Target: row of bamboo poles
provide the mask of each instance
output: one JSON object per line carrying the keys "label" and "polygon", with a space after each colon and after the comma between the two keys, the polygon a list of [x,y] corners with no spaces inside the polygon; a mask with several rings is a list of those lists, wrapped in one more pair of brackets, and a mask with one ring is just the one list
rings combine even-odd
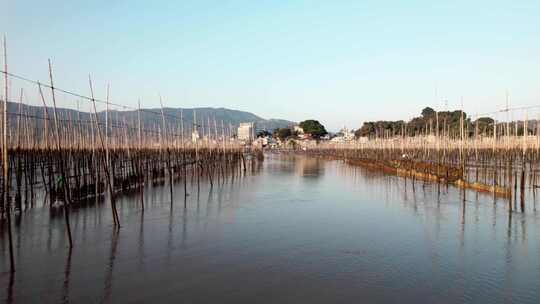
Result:
{"label": "row of bamboo poles", "polygon": [[[145,126],[141,118],[142,109],[139,102],[136,121],[114,120],[109,113],[109,87],[107,93],[105,119],[99,119],[96,103],[101,102],[94,97],[94,86],[89,76],[90,96],[72,95],[85,98],[92,108],[91,113],[83,113],[87,119],[82,119],[80,110],[75,112],[78,117],[72,117],[57,108],[57,95],[68,91],[55,88],[51,61],[48,66],[49,83],[45,85],[38,82],[34,83],[41,99],[41,115],[29,114],[23,104],[23,93],[22,88],[17,111],[9,113],[9,86],[12,74],[8,72],[6,47],[4,38],[4,92],[1,104],[2,164],[2,177],[0,205],[0,224],[4,225],[4,219],[8,232],[11,270],[15,271],[11,225],[12,213],[22,212],[24,206],[33,205],[37,192],[45,192],[51,208],[62,208],[70,247],[74,245],[70,225],[70,208],[79,204],[107,199],[110,203],[114,226],[120,229],[121,223],[116,204],[117,196],[123,193],[139,192],[141,210],[144,210],[144,186],[159,184],[169,184],[171,209],[174,201],[173,187],[178,180],[184,185],[184,208],[188,194],[187,179],[196,180],[199,192],[201,179],[207,180],[212,188],[215,183],[224,183],[227,176],[242,174],[252,162],[262,161],[261,151],[253,158],[252,151],[234,139],[231,124],[227,128],[222,120],[219,126],[216,119],[197,119],[195,111],[193,125],[184,126],[183,114],[171,121],[169,114],[166,120],[161,97],[160,125]],[[50,90],[46,97],[45,90]]]}
{"label": "row of bamboo poles", "polygon": [[494,196],[508,198],[508,208],[512,213],[512,199],[515,203],[519,198],[521,210],[525,210],[525,195],[528,190],[532,190],[533,196],[539,186],[540,148],[540,123],[536,129],[530,130],[527,119],[520,121],[493,122],[491,133],[480,133],[477,124],[474,132],[469,132],[462,115],[457,131],[452,132],[445,123],[440,124],[436,116],[433,124],[426,125],[424,133],[410,136],[405,129],[397,137],[383,132],[372,138],[365,138],[347,142],[319,142],[305,145],[301,151],[313,155],[334,157],[346,160],[351,163],[366,166],[416,179],[432,180],[438,183],[454,184],[462,188],[493,193]]}

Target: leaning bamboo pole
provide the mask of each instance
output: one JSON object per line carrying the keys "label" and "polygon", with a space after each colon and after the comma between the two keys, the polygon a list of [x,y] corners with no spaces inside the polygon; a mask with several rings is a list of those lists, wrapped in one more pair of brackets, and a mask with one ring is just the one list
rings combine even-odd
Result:
{"label": "leaning bamboo pole", "polygon": [[4,64],[4,90],[5,88],[3,107],[3,125],[2,123],[3,131],[2,151],[3,167],[3,196],[4,208],[6,213],[8,230],[9,249],[10,267],[11,273],[15,272],[15,265],[13,251],[13,246],[11,222],[11,209],[9,191],[9,178],[8,133],[8,117],[7,112],[9,93],[8,73],[7,54],[7,40],[5,34],[3,38]]}
{"label": "leaning bamboo pole", "polygon": [[68,237],[69,243],[70,248],[73,247],[73,242],[71,232],[69,214],[69,210],[71,203],[70,195],[68,174],[65,168],[65,156],[63,152],[59,130],[58,115],[57,113],[56,100],[53,79],[52,68],[52,64],[49,58],[49,73],[51,93],[53,104],[54,109],[55,131],[58,153],[60,157],[59,162],[61,177],[61,181],[64,194],[64,206],[63,206]]}
{"label": "leaning bamboo pole", "polygon": [[[108,186],[111,203],[112,208],[111,208],[113,217],[113,221],[116,227],[120,229],[120,222],[116,206],[116,203],[114,191],[112,184],[111,177],[109,169],[109,164],[102,161],[103,166],[103,170],[105,173],[106,179]],[[94,112],[94,121],[96,128],[97,133],[101,144],[102,149],[107,153],[108,147],[105,146],[102,134],[99,125],[99,121],[98,121],[96,104],[94,96],[93,86],[92,81],[89,74],[89,83],[91,94],[91,99],[93,104]]]}

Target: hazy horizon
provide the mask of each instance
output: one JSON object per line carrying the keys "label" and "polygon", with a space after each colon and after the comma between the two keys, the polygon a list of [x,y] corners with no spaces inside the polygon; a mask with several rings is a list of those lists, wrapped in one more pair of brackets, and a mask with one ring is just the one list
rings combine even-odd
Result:
{"label": "hazy horizon", "polygon": [[[292,1],[285,3],[183,1],[179,3],[132,1],[78,3],[61,1],[8,1],[0,13],[0,31],[7,34],[9,71],[38,80],[47,81],[47,57],[54,62],[56,86],[89,95],[88,73],[94,78],[97,97],[105,99],[105,84],[111,83],[111,101],[135,107],[139,98],[146,107],[159,107],[158,93],[163,95],[165,107],[221,107],[250,112],[262,117],[299,121],[310,118],[319,120],[333,132],[345,125],[352,129],[359,128],[364,121],[410,119],[428,105],[438,110],[462,108],[469,114],[491,112],[504,108],[507,90],[511,106],[530,106],[539,104],[538,72],[540,65],[540,3],[533,1],[516,3],[455,1],[451,3],[436,3],[425,1],[394,3],[386,1],[344,1],[334,2]],[[36,92],[30,91],[27,98],[36,98]]]}

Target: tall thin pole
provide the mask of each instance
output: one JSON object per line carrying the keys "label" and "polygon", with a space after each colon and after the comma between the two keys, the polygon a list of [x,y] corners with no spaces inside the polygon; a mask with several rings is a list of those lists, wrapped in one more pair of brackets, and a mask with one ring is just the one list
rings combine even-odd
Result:
{"label": "tall thin pole", "polygon": [[[106,101],[105,122],[104,140],[105,150],[105,160],[107,164],[107,170],[111,170],[111,168],[112,164],[110,160],[109,149],[109,97],[110,87],[108,83],[106,91]],[[110,181],[111,185],[111,187],[114,191],[115,184],[114,186],[114,171],[109,171],[109,175],[113,176],[112,177]]]}
{"label": "tall thin pole", "polygon": [[195,129],[195,136],[196,134],[195,141],[195,148],[196,160],[197,178],[197,182],[198,192],[199,194],[200,186],[199,182],[200,176],[198,169],[199,171],[199,165],[198,146],[198,128],[196,114],[195,108],[193,111],[194,119],[193,126]]}
{"label": "tall thin pole", "polygon": [[19,149],[21,144],[21,124],[22,110],[23,96],[24,92],[22,88],[21,87],[19,103],[18,108],[17,127],[17,138],[16,149]]}
{"label": "tall thin pole", "polygon": [[141,116],[140,111],[141,113],[140,103],[140,99],[138,102],[138,137],[139,149],[142,149],[142,138],[141,121]]}
{"label": "tall thin pole", "polygon": [[49,149],[48,139],[49,135],[48,128],[48,122],[49,120],[48,115],[49,117],[48,112],[44,96],[41,87],[41,85],[38,81],[38,85],[39,91],[44,108],[44,135],[45,139],[44,141],[45,145],[45,149]]}
{"label": "tall thin pole", "polygon": [[524,124],[523,129],[524,127],[523,136],[523,148],[522,146],[523,157],[524,157],[527,150],[527,146],[528,128],[528,116],[526,111],[525,113],[525,117]]}
{"label": "tall thin pole", "polygon": [[[505,141],[508,146],[510,139],[510,125],[509,112],[510,114],[509,105],[509,93],[507,89],[506,94],[506,110],[505,108],[506,114],[506,137]],[[504,135],[504,129],[503,131],[503,137]]]}
{"label": "tall thin pole", "polygon": [[[99,190],[100,183],[99,160],[97,159],[96,152],[96,146],[95,148],[96,142],[94,129],[94,125],[95,124],[91,123],[91,127],[92,153],[92,159],[94,164],[95,170],[95,201],[97,204],[99,197]],[[90,113],[90,117],[91,119],[91,115]]]}
{"label": "tall thin pole", "polygon": [[11,207],[9,201],[9,173],[8,162],[9,164],[8,155],[8,131],[7,133],[8,121],[7,111],[8,103],[8,80],[7,51],[7,47],[6,36],[4,35],[3,43],[4,57],[4,74],[5,88],[3,108],[3,145],[2,149],[3,169],[3,200],[5,204],[6,214],[7,218],[8,232],[9,244],[10,266],[11,272],[15,272],[15,268],[13,252],[13,246],[11,224]]}
{"label": "tall thin pole", "polygon": [[77,142],[77,150],[80,150],[81,146],[82,135],[81,124],[81,120],[80,113],[81,113],[79,105],[79,100],[77,100],[77,127],[78,131]]}
{"label": "tall thin pole", "polygon": [[145,184],[143,170],[141,163],[142,145],[142,138],[141,121],[141,117],[140,98],[138,101],[138,109],[137,113],[138,119],[138,154],[139,172],[140,176],[139,177],[141,184],[139,185],[140,189],[140,198],[142,210],[144,211],[144,188]]}
{"label": "tall thin pole", "polygon": [[463,162],[463,150],[464,132],[464,123],[463,100],[463,96],[461,99],[460,124],[460,162],[464,163]]}
{"label": "tall thin pole", "polygon": [[168,141],[167,136],[167,131],[165,119],[163,105],[162,98],[160,95],[160,100],[161,112],[163,128],[162,145],[164,141],[163,138],[167,141],[166,145],[167,159],[167,164],[169,176],[169,187],[170,191],[171,207],[172,209],[173,199],[173,183],[171,163],[171,155]]}
{"label": "tall thin pole", "polygon": [[186,207],[186,199],[188,195],[187,190],[187,173],[186,152],[185,147],[184,130],[183,113],[183,109],[181,109],[180,112],[181,128],[182,156],[182,161],[184,185],[184,207]]}
{"label": "tall thin pole", "polygon": [[[100,162],[103,164],[107,182],[111,201],[112,212],[113,216],[113,221],[117,228],[120,228],[120,223],[118,213],[116,207],[116,202],[112,185],[110,173],[107,162]],[[99,125],[97,115],[97,110],[94,96],[93,87],[92,81],[89,75],[89,83],[91,94],[91,99],[93,103],[94,115],[94,119],[98,135],[101,145],[102,149],[106,149]]]}
{"label": "tall thin pole", "polygon": [[65,171],[64,158],[61,147],[61,142],[60,137],[57,111],[55,95],[53,79],[52,70],[52,65],[50,59],[48,61],[49,66],[49,70],[50,84],[54,110],[55,130],[57,147],[60,158],[59,162],[60,164],[61,177],[63,182],[63,187],[65,199],[64,206],[64,211],[65,219],[69,241],[70,248],[73,247],[72,237],[71,233],[69,215],[69,208],[71,204],[69,193],[69,182],[68,177]]}

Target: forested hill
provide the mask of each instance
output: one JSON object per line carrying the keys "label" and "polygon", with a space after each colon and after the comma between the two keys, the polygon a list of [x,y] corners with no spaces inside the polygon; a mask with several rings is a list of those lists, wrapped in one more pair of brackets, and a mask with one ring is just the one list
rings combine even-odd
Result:
{"label": "forested hill", "polygon": [[[250,112],[221,108],[200,107],[202,108],[164,108],[164,114],[167,125],[175,125],[179,128],[181,113],[183,118],[184,125],[187,129],[193,125],[195,113],[199,125],[207,125],[210,118],[210,125],[214,127],[214,119],[219,127],[222,122],[227,126],[230,124],[235,127],[244,122],[254,122],[257,129],[265,129],[271,131],[277,128],[283,128],[294,124],[294,122],[281,119],[265,119]],[[38,126],[42,124],[42,120],[44,113],[43,107],[36,106],[24,105],[19,110],[19,104],[15,103],[9,103],[8,108],[10,122],[15,124],[19,111],[25,116],[31,117],[30,121],[37,121]],[[141,120],[143,125],[149,127],[159,126],[162,124],[161,109],[158,108],[141,109]],[[125,122],[132,124],[138,122],[138,114],[137,110],[122,111],[110,110],[109,115],[113,123],[120,123]],[[90,113],[81,111],[79,114],[76,110],[62,108],[58,108],[58,113],[61,120],[75,120],[79,117],[81,121],[86,121],[90,120]],[[100,121],[104,121],[106,112],[102,111],[97,113]],[[53,107],[48,107],[49,118],[52,119],[53,115]]]}

